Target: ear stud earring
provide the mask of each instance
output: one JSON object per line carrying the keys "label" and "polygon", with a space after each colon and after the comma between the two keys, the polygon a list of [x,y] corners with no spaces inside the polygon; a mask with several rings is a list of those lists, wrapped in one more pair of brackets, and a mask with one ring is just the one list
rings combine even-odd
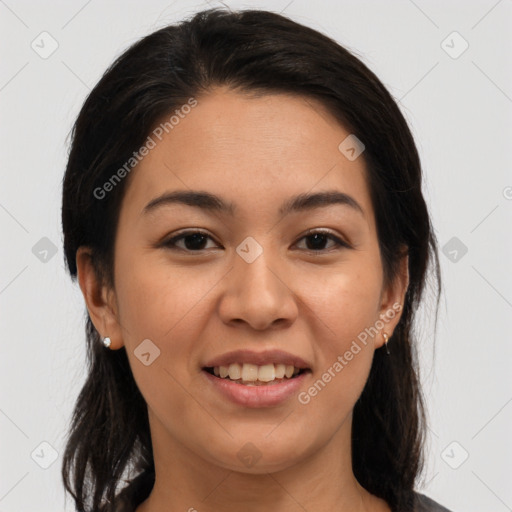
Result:
{"label": "ear stud earring", "polygon": [[102,341],[104,346],[107,348],[109,348],[111,344],[111,339],[108,337],[104,337]]}
{"label": "ear stud earring", "polygon": [[388,346],[389,336],[385,333],[383,333],[383,336],[385,344],[386,353],[389,355],[390,353]]}

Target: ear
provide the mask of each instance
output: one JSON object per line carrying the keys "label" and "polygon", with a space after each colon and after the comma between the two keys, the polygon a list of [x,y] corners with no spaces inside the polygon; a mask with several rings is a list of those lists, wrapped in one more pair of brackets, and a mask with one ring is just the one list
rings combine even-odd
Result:
{"label": "ear", "polygon": [[108,336],[111,340],[110,349],[118,349],[123,345],[120,325],[118,321],[118,313],[115,292],[102,283],[97,271],[94,266],[92,256],[92,249],[82,246],[77,250],[76,259],[79,285],[85,300],[91,321],[102,338]]}
{"label": "ear", "polygon": [[375,348],[383,347],[385,333],[390,339],[401,317],[403,309],[406,294],[409,283],[409,277],[408,264],[409,260],[407,247],[403,247],[400,254],[399,268],[395,279],[384,288],[381,293],[381,300],[379,312],[379,320],[384,324],[380,332],[381,335],[375,343]]}

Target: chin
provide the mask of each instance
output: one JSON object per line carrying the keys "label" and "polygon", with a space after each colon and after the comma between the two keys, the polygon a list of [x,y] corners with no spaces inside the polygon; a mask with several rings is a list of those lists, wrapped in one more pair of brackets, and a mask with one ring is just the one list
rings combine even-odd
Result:
{"label": "chin", "polygon": [[[288,437],[288,443],[283,443],[281,438],[270,439],[267,431],[260,436],[244,436],[244,440],[231,443],[228,450],[215,453],[209,452],[207,458],[217,465],[236,472],[256,475],[283,471],[303,460],[308,455],[308,451],[316,451],[314,447],[309,450],[305,444]],[[233,443],[236,447],[233,452]]]}

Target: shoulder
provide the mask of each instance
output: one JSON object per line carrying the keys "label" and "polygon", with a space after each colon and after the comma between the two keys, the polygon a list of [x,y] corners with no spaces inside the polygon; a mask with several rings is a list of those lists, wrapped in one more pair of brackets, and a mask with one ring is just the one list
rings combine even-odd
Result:
{"label": "shoulder", "polygon": [[415,505],[414,512],[451,512],[451,511],[435,501],[428,497],[422,494],[415,492]]}

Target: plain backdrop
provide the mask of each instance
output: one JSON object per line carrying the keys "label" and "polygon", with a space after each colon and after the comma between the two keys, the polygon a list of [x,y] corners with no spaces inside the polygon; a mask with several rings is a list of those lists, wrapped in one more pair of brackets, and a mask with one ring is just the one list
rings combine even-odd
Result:
{"label": "plain backdrop", "polygon": [[[232,9],[248,7],[271,9],[327,34],[357,54],[373,70],[395,97],[415,136],[425,172],[425,191],[439,243],[444,288],[436,333],[433,322],[433,297],[422,311],[418,333],[423,382],[430,418],[427,468],[422,491],[456,512],[512,511],[512,388],[511,365],[512,271],[512,201],[511,142],[512,131],[511,0],[451,1],[402,0],[384,1],[285,0],[242,2],[226,1]],[[73,510],[69,498],[66,505],[60,474],[61,455],[72,409],[85,377],[84,304],[78,285],[73,285],[64,270],[60,216],[61,188],[71,126],[86,96],[115,57],[142,36],[204,8],[222,5],[218,2],[166,1],[0,1],[0,88],[1,130],[0,221],[2,236],[0,270],[0,314],[2,338],[0,348],[0,512],[50,512]]]}

